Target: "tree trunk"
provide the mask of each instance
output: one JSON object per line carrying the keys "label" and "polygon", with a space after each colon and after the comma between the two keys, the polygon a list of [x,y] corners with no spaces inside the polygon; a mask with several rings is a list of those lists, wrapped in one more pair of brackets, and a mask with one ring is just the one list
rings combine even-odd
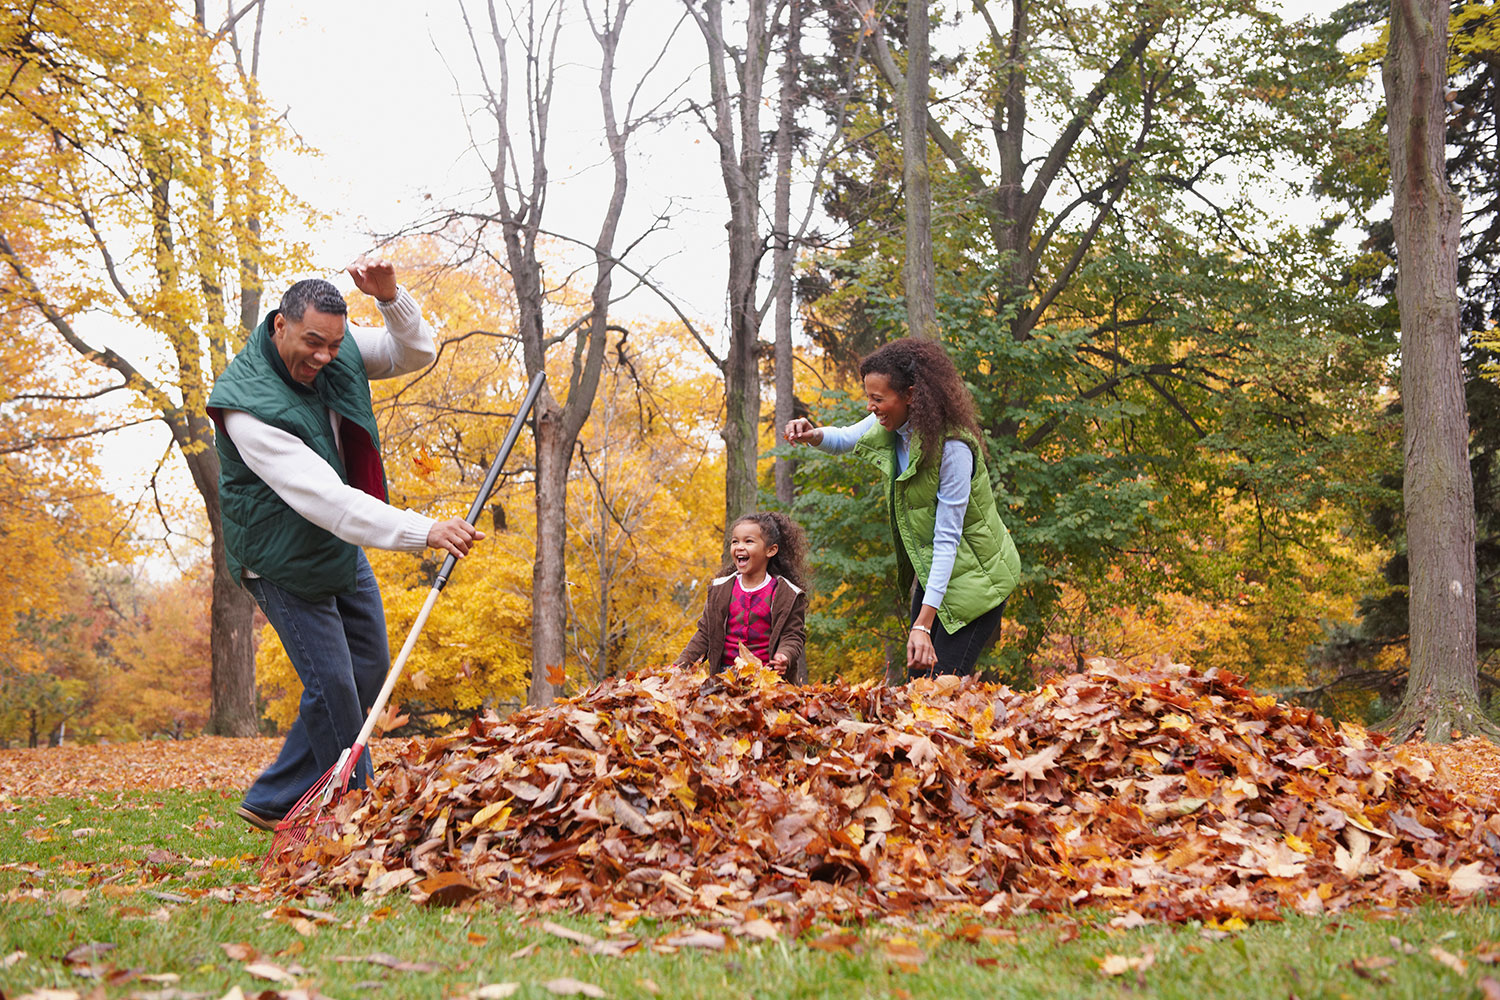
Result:
{"label": "tree trunk", "polygon": [[565,661],[567,608],[565,567],[567,478],[573,440],[563,440],[559,409],[549,389],[544,389],[537,402],[536,435],[537,473],[535,483],[536,519],[536,551],[533,569],[532,680],[527,703],[531,705],[549,705],[557,696]]}
{"label": "tree trunk", "polygon": [[212,529],[211,556],[213,573],[210,619],[211,672],[210,677],[211,704],[207,732],[220,736],[251,737],[259,734],[259,716],[256,699],[254,663],[254,599],[229,572],[221,528],[221,500],[218,488],[219,463],[205,416],[188,421],[194,444],[178,442],[194,483],[204,503],[205,512]]}
{"label": "tree trunk", "polygon": [[[726,400],[725,424],[722,433],[726,446],[725,527],[740,515],[756,510],[758,497],[757,468],[760,407],[758,356],[759,336],[759,316],[755,307],[756,279],[753,260],[757,250],[754,229],[731,226],[731,277],[730,282],[731,340],[725,366]],[[752,259],[747,268],[744,262],[747,256]]]}
{"label": "tree trunk", "polygon": [[[764,141],[759,126],[769,35],[766,0],[751,0],[746,15],[745,49],[730,61],[724,38],[722,0],[708,0],[700,11],[688,4],[707,46],[713,109],[708,128],[718,149],[721,174],[731,212],[728,224],[729,272],[727,280],[730,342],[724,364],[726,411],[722,436],[726,444],[725,525],[758,506],[757,466],[760,399],[758,356],[761,315],[756,299],[760,253],[760,181],[764,157]],[[724,63],[731,61],[738,71],[738,92],[732,96]]]}
{"label": "tree trunk", "polygon": [[907,69],[900,97],[900,115],[905,213],[905,259],[903,269],[909,336],[936,339],[938,332],[935,307],[935,284],[931,221],[931,193],[927,149],[927,98],[930,58],[928,5],[920,1],[907,4]]}
{"label": "tree trunk", "polygon": [[[774,371],[775,375],[774,431],[778,433],[794,417],[794,360],[792,342],[793,271],[794,257],[790,226],[791,175],[794,152],[792,139],[797,101],[797,85],[801,59],[801,0],[790,0],[785,55],[781,71],[779,122],[774,145],[776,165],[773,217],[775,248],[773,259],[773,281],[776,293],[774,317],[775,333]],[[775,493],[780,506],[788,508],[793,504],[795,463],[787,457],[777,457],[774,468]]]}
{"label": "tree trunk", "polygon": [[1398,251],[1397,297],[1401,322],[1401,373],[1405,458],[1404,501],[1409,554],[1410,673],[1402,705],[1386,725],[1397,740],[1425,735],[1432,742],[1446,742],[1456,733],[1497,732],[1483,717],[1477,698],[1474,515],[1456,289],[1462,205],[1446,179],[1444,89],[1446,85],[1448,5],[1440,0],[1394,0],[1383,76],[1388,108],[1394,232]]}

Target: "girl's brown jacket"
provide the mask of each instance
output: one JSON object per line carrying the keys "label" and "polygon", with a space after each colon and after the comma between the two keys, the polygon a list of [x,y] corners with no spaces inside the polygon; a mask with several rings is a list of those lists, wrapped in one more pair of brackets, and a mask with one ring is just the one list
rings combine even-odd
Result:
{"label": "girl's brown jacket", "polygon": [[[733,662],[723,663],[723,657],[729,607],[737,574],[732,573],[712,580],[707,591],[704,610],[695,634],[673,664],[684,668],[707,658],[711,673],[719,673]],[[806,678],[802,655],[805,639],[805,618],[808,600],[806,593],[784,577],[778,577],[772,601],[770,655],[784,654],[789,664],[785,672],[788,680],[798,681]]]}

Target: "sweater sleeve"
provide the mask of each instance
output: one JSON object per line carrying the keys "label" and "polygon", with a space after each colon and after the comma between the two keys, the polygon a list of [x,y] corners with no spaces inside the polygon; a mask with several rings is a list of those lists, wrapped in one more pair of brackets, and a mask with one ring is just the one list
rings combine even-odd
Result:
{"label": "sweater sleeve", "polygon": [[835,454],[842,454],[852,450],[857,442],[876,422],[875,414],[871,413],[855,424],[846,426],[823,427],[823,440],[816,446],[819,450]]}
{"label": "sweater sleeve", "polygon": [[420,551],[426,547],[428,533],[434,521],[417,512],[394,507],[342,482],[335,469],[295,435],[270,425],[245,411],[225,410],[223,426],[246,465],[298,514],[344,541],[357,545],[402,551]]}
{"label": "sweater sleeve", "polygon": [[386,324],[383,329],[350,326],[350,333],[358,346],[368,376],[372,379],[381,379],[409,373],[430,365],[437,357],[434,332],[423,316],[420,307],[404,288],[399,288],[395,299],[388,303],[376,302]]}
{"label": "sweater sleeve", "polygon": [[958,440],[950,439],[945,442],[939,472],[939,483],[934,533],[932,566],[924,585],[923,603],[935,608],[940,607],[951,577],[968,503],[974,467],[974,456],[969,446]]}
{"label": "sweater sleeve", "polygon": [[804,591],[796,594],[792,608],[780,637],[774,654],[780,654],[786,656],[788,672],[795,673],[799,659],[803,655],[805,644],[805,619],[808,602],[808,594]]}

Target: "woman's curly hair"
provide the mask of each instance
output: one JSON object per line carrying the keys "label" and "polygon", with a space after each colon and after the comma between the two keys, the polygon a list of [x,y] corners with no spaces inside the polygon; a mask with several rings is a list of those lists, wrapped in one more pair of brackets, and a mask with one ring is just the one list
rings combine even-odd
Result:
{"label": "woman's curly hair", "polygon": [[[772,575],[786,579],[800,589],[807,590],[805,561],[807,550],[806,536],[802,527],[782,512],[757,512],[743,515],[735,520],[730,527],[730,534],[740,523],[754,523],[759,527],[765,544],[778,546],[778,552],[769,559],[767,570]],[[735,572],[734,564],[729,560],[721,571],[721,575]]]}
{"label": "woman's curly hair", "polygon": [[921,464],[925,465],[941,457],[944,441],[960,430],[972,434],[983,451],[984,436],[978,425],[971,396],[952,361],[939,343],[928,339],[905,338],[889,342],[867,356],[860,363],[859,371],[861,378],[873,373],[885,376],[892,388],[899,392],[912,391],[909,418],[913,430],[920,443]]}

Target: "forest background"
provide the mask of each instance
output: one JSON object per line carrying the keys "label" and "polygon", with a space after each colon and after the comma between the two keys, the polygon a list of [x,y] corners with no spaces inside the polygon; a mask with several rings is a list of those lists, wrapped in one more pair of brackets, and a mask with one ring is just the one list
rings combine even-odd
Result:
{"label": "forest background", "polygon": [[[942,338],[976,395],[998,498],[1027,570],[985,674],[1024,685],[1097,656],[1173,659],[1247,675],[1255,685],[1369,721],[1391,712],[1406,677],[1406,608],[1395,259],[1379,73],[1387,8],[1367,2],[1309,14],[1258,2],[985,5],[924,9],[854,2],[458,4],[427,14],[428,34],[401,43],[437,52],[468,153],[433,171],[446,184],[391,200],[377,224],[299,189],[318,153],[297,129],[298,115],[358,117],[403,75],[349,44],[351,105],[299,111],[296,85],[270,86],[268,47],[319,29],[269,0],[218,10],[165,0],[4,4],[0,35],[0,507],[0,740],[25,742],[275,730],[294,717],[298,686],[279,645],[223,570],[206,389],[286,283],[333,267],[366,242],[392,258],[440,336],[439,362],[419,375],[378,384],[376,402],[394,502],[443,517],[465,510],[531,374],[549,373],[535,436],[524,436],[487,511],[488,540],[460,567],[428,625],[386,724],[393,731],[435,731],[472,712],[572,693],[610,672],[669,661],[693,629],[729,516],[756,506],[788,508],[810,531],[815,571],[808,643],[811,675],[900,680],[905,633],[878,483],[854,463],[776,449],[775,429],[793,412],[842,423],[859,417],[857,357],[910,327]],[[1466,204],[1459,278],[1476,515],[1480,673],[1487,692],[1500,639],[1496,344],[1500,155],[1500,7],[1472,2],[1452,7],[1448,106],[1449,179]],[[414,555],[371,553],[398,646],[437,567]],[[430,121],[372,128],[351,159],[380,179],[383,150],[427,141]],[[355,294],[353,320],[375,320]]]}

